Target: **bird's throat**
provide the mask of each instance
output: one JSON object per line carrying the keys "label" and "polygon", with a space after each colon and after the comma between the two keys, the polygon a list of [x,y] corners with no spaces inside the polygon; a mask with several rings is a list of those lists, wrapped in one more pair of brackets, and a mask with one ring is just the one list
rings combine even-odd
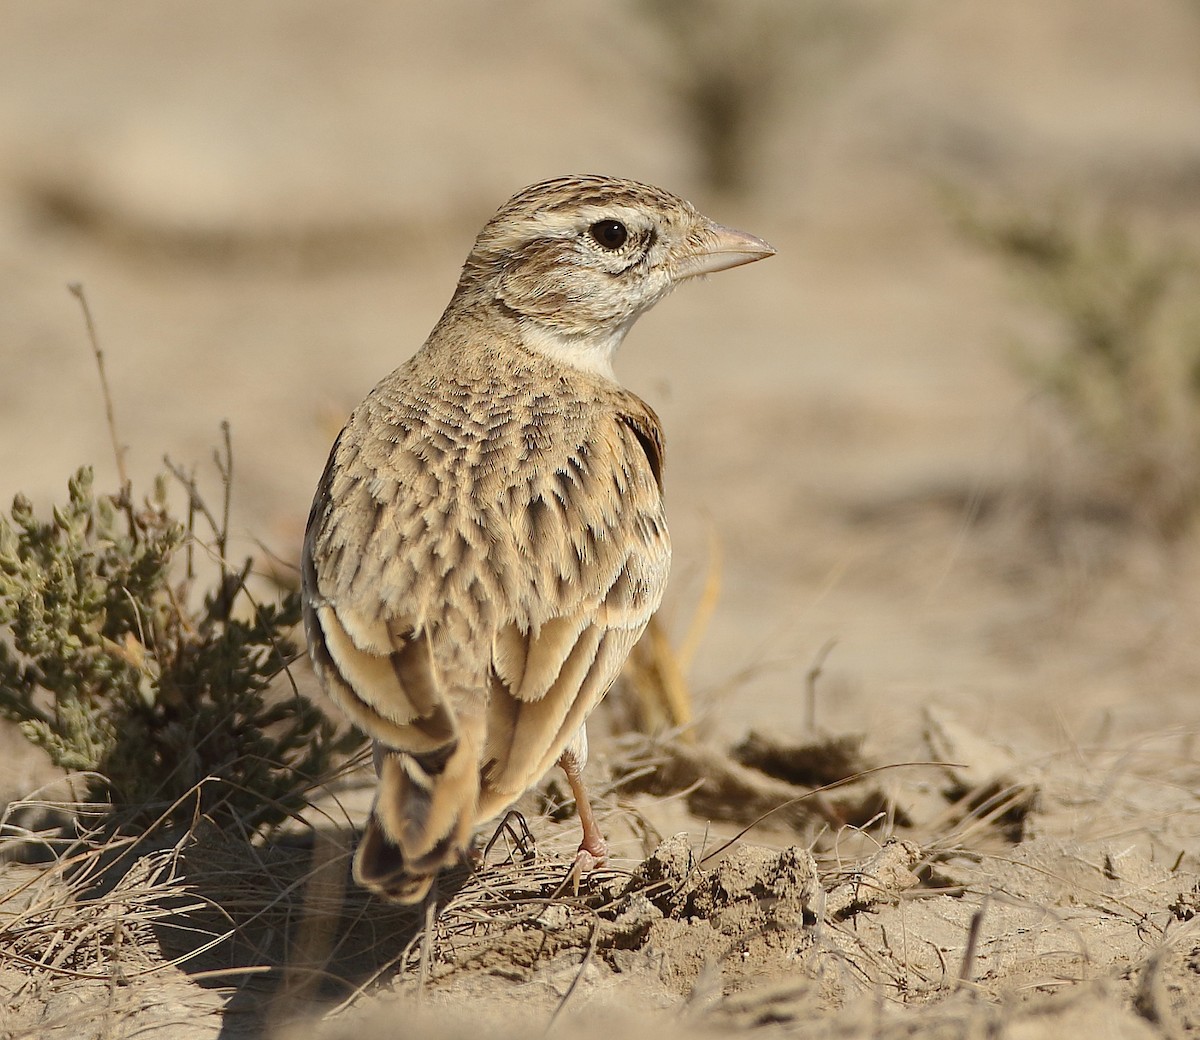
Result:
{"label": "bird's throat", "polygon": [[520,329],[520,339],[524,346],[563,365],[616,382],[613,361],[616,352],[635,319],[630,320],[614,328],[597,330],[586,335],[571,334],[540,322],[523,322]]}

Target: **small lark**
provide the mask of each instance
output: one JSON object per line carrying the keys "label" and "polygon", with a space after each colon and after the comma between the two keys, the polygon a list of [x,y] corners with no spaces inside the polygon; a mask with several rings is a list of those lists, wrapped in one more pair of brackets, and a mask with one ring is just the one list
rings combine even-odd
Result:
{"label": "small lark", "polygon": [[662,598],[671,557],[662,496],[663,438],[654,410],[614,380],[612,357],[635,320],[683,280],[769,257],[774,249],[756,237],[713,223],[685,201],[656,187],[603,176],[572,176],[544,181],[513,196],[480,231],[446,311],[417,355],[382,381],[356,409],[331,450],[309,517],[303,556],[305,618],[311,658],[320,681],[350,719],[373,739],[379,788],[353,864],[357,883],[402,903],[422,900],[439,869],[463,859],[476,826],[502,812],[558,762],[568,777],[583,828],[576,871],[603,864],[607,850],[581,782],[587,755],[586,720],[608,689]]}

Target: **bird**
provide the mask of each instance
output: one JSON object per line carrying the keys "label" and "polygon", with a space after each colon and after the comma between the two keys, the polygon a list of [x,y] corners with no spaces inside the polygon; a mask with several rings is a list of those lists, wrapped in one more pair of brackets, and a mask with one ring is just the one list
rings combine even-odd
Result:
{"label": "bird", "polygon": [[353,858],[354,881],[390,902],[424,902],[439,872],[468,858],[475,829],[503,812],[558,763],[566,773],[584,834],[572,868],[576,877],[605,864],[608,849],[583,785],[588,716],[605,695],[662,598],[672,557],[663,501],[664,439],[654,409],[616,381],[612,357],[636,319],[683,281],[771,256],[776,251],[761,238],[715,223],[682,198],[646,183],[600,175],[571,175],[545,180],[519,191],[483,226],[467,258],[451,300],[424,344],[359,403],[333,445],[313,499],[302,551],[302,608],[311,664],[330,699],[372,740],[377,781],[372,808]]}

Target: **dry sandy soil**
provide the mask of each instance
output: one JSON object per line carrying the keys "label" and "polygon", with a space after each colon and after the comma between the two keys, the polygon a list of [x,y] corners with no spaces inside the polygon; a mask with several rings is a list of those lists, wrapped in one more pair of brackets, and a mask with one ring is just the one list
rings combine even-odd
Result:
{"label": "dry sandy soil", "polygon": [[[1179,0],[914,0],[846,5],[779,36],[779,74],[757,102],[740,191],[709,184],[664,39],[634,1],[327,5],[313,0],[147,4],[41,0],[0,14],[0,343],[0,498],[24,490],[44,509],[84,461],[116,487],[101,399],[70,281],[84,283],[96,317],[135,483],[145,489],[166,455],[204,471],[223,418],[234,428],[234,550],[294,563],[309,498],[340,420],[372,384],[417,347],[441,311],[476,228],[515,188],[558,172],[598,170],[657,182],[776,245],[776,258],[683,290],[640,323],[617,362],[620,376],[657,407],[669,435],[668,492],[677,560],[664,624],[681,641],[719,545],[721,597],[688,673],[701,726],[694,742],[618,737],[617,712],[602,715],[593,758],[617,861],[574,898],[557,892],[573,830],[527,804],[538,856],[494,852],[488,870],[455,889],[431,929],[344,888],[346,827],[316,841],[252,850],[204,833],[187,849],[157,848],[106,896],[81,905],[55,871],[12,863],[3,868],[0,1032],[19,1037],[389,1036],[525,1035],[553,1026],[580,1036],[697,1033],[831,1037],[1177,1037],[1200,1032],[1199,554],[1194,535],[1167,546],[1141,526],[1088,512],[1078,451],[1009,361],[1008,339],[1053,337],[1054,327],[948,219],[944,188],[1034,200],[1057,192],[1196,243],[1200,228],[1200,11]],[[14,732],[4,734],[0,799],[22,798],[54,775]],[[726,847],[764,812],[828,780],[888,766],[775,814]],[[360,774],[336,792],[350,819],[361,818],[369,780]],[[1048,520],[1030,505],[1030,487],[1052,488],[1061,507]],[[832,639],[812,700],[806,675]],[[171,960],[226,932],[211,955]]]}

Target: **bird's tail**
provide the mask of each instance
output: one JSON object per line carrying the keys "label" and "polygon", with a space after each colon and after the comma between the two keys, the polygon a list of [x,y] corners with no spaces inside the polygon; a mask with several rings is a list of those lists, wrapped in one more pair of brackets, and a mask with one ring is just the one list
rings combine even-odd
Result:
{"label": "bird's tail", "polygon": [[452,744],[432,753],[414,754],[376,746],[376,761],[379,779],[371,815],[354,857],[354,881],[388,899],[403,903],[417,903],[425,898],[438,871],[463,860],[474,826],[480,785],[477,756],[464,734]]}

